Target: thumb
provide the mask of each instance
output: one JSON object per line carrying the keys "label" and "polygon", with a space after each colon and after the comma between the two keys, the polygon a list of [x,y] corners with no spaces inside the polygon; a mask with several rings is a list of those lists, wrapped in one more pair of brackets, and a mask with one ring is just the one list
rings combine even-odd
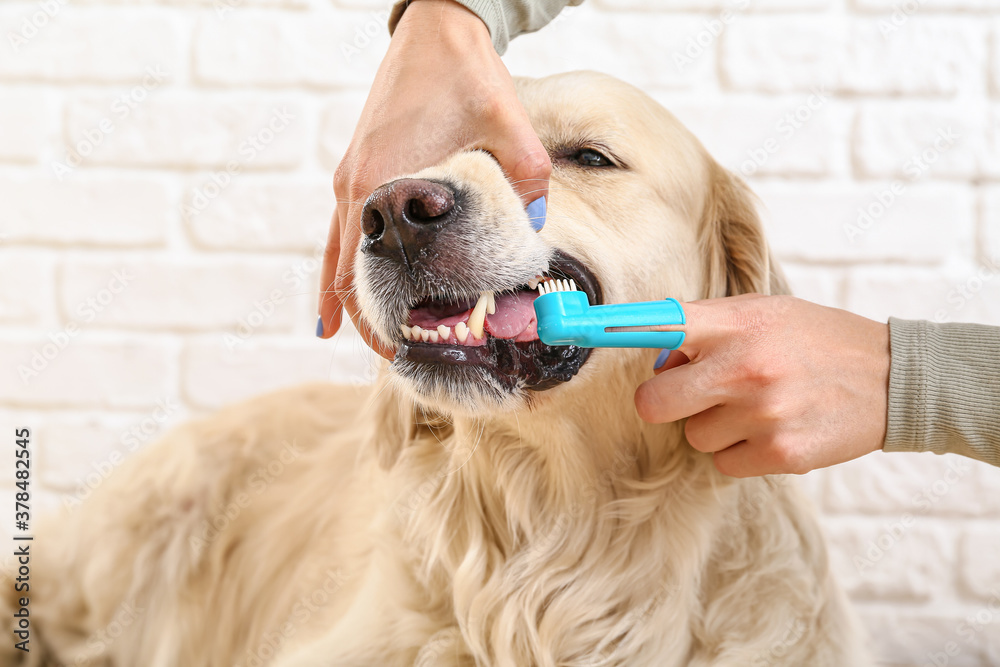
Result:
{"label": "thumb", "polygon": [[491,148],[491,152],[496,158],[512,183],[513,187],[526,207],[533,202],[547,196],[552,166],[547,152],[528,121],[526,117],[516,127],[506,128],[502,135],[503,140]]}

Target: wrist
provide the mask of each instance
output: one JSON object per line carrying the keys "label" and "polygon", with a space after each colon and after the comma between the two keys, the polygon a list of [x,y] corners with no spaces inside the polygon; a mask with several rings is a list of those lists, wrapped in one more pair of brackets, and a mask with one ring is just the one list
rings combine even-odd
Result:
{"label": "wrist", "polygon": [[465,49],[472,47],[493,49],[489,28],[477,14],[455,0],[409,0],[393,34],[393,39],[407,40],[411,39],[428,40],[433,43]]}

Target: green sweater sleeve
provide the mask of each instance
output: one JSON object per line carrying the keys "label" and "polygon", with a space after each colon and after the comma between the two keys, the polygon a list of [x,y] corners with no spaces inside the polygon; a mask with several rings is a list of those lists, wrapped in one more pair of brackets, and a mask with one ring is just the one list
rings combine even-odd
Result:
{"label": "green sweater sleeve", "polygon": [[[495,49],[502,56],[506,51],[509,41],[520,34],[537,31],[548,23],[567,5],[580,5],[584,0],[456,0],[480,17],[488,26]],[[391,11],[389,21],[389,29],[391,34],[410,0],[397,0]]]}
{"label": "green sweater sleeve", "polygon": [[940,324],[889,318],[891,353],[887,433],[883,450],[959,454],[1000,466],[1000,327],[971,324]]}

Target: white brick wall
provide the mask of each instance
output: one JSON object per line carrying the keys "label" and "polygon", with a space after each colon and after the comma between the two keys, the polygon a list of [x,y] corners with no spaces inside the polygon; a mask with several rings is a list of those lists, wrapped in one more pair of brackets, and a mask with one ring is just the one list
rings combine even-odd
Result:
{"label": "white brick wall", "polygon": [[[0,364],[0,425],[5,433],[22,424],[35,427],[37,504],[46,509],[83,497],[123,460],[173,424],[242,397],[305,380],[366,381],[374,360],[352,330],[330,343],[313,339],[319,259],[334,200],[329,185],[386,45],[385,0],[12,0],[0,7]],[[1000,23],[997,0],[589,0],[541,32],[515,40],[506,59],[514,73],[537,75],[582,67],[606,71],[642,86],[684,120],[723,163],[747,176],[764,202],[771,241],[799,295],[880,319],[895,316],[1000,324]],[[863,614],[886,665],[1000,665],[1000,470],[952,457],[879,454],[806,477],[834,544],[833,562]],[[12,482],[5,474],[0,503],[11,504]]]}

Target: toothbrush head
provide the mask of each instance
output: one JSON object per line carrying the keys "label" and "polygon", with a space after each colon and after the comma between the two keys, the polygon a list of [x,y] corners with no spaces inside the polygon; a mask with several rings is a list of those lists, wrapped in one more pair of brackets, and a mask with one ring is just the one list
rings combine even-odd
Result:
{"label": "toothbrush head", "polygon": [[676,349],[682,345],[685,335],[683,331],[660,331],[657,327],[668,325],[681,325],[685,323],[685,317],[679,301],[669,298],[662,301],[590,306],[586,293],[577,289],[574,280],[550,280],[538,285],[540,295],[534,301],[538,336],[546,345],[575,345],[581,347],[627,347]]}

